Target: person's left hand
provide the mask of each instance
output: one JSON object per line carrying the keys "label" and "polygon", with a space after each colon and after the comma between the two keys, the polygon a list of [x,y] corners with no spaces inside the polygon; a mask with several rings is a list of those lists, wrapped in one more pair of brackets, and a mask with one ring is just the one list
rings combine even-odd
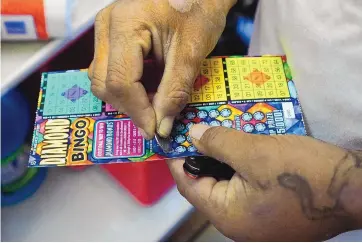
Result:
{"label": "person's left hand", "polygon": [[[94,58],[88,70],[92,93],[98,98],[111,105],[117,110],[128,115],[146,139],[152,139],[156,133],[163,137],[169,136],[175,118],[185,106],[189,99],[196,78],[199,73],[202,62],[215,46],[225,27],[227,14],[232,6],[236,3],[236,0],[209,0],[205,1],[193,0],[118,0],[109,5],[97,14],[95,24],[95,49]],[[144,59],[151,55],[163,72],[157,91],[151,102],[147,95],[146,86],[141,80],[144,73]]]}
{"label": "person's left hand", "polygon": [[362,165],[358,164],[359,159],[351,152],[309,137],[288,135],[280,136],[251,135],[238,131],[221,127],[210,127],[203,125],[194,125],[190,132],[193,143],[199,150],[203,154],[224,162],[234,168],[236,172],[230,181],[217,181],[213,178],[207,177],[194,180],[185,175],[183,168],[184,160],[172,160],[168,162],[172,174],[182,195],[199,210],[207,215],[212,223],[224,234],[234,240],[241,241],[245,240],[268,241],[299,241],[322,240],[327,239],[348,229],[356,227],[358,218],[362,218],[362,213],[358,206],[358,193],[362,192],[356,184],[361,183]]}

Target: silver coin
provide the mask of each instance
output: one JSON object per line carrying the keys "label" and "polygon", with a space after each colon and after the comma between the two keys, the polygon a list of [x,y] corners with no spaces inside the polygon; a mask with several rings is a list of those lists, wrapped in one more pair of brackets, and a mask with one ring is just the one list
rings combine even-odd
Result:
{"label": "silver coin", "polygon": [[172,141],[170,137],[165,138],[161,137],[157,134],[155,136],[156,141],[159,145],[163,151],[163,152],[168,153],[172,152],[172,148],[171,143]]}

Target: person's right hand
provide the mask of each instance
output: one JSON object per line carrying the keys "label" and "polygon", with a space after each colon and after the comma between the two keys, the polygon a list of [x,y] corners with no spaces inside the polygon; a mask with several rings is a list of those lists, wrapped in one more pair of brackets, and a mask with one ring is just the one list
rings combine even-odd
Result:
{"label": "person's right hand", "polygon": [[306,241],[325,240],[343,232],[362,228],[362,151],[350,151],[307,136],[284,135],[272,136],[248,134],[234,129],[222,127],[213,127],[197,124],[192,126],[190,133],[193,143],[200,153],[226,163],[236,171],[231,179],[218,181],[211,177],[203,177],[196,180],[188,178],[183,169],[184,159],[169,160],[168,165],[180,192],[187,200],[208,217],[218,230],[230,238],[237,241]]}
{"label": "person's right hand", "polygon": [[[235,4],[236,0],[118,0],[98,13],[95,23],[95,49],[94,58],[88,71],[92,84],[92,92],[100,99],[110,104],[116,109],[127,114],[147,139],[153,138],[156,130],[162,136],[168,136],[172,127],[174,118],[185,106],[189,98],[191,90],[203,60],[214,48],[224,28],[228,11]],[[148,97],[144,87],[140,81],[143,71],[143,60],[151,51],[158,63],[166,65],[160,85],[151,103]]]}

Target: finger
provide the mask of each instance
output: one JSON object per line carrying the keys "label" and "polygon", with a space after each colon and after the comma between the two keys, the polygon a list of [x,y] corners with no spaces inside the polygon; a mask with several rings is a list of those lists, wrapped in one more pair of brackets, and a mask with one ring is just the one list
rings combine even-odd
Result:
{"label": "finger", "polygon": [[188,177],[185,173],[183,167],[184,159],[174,159],[167,162],[170,169],[172,175],[177,185],[179,192],[183,196],[193,205],[199,210],[209,215],[213,215],[217,209],[218,205],[220,205],[224,202],[217,202],[220,197],[224,198],[227,193],[228,181],[218,181],[211,177],[203,177],[196,180]]}
{"label": "finger", "polygon": [[96,17],[94,27],[95,25],[95,46],[94,57],[88,70],[88,75],[91,81],[91,87],[92,93],[100,99],[108,103],[112,104],[113,107],[117,107],[116,109],[120,112],[124,112],[123,108],[120,105],[116,106],[117,100],[112,94],[107,94],[106,87],[105,83],[107,75],[107,70],[109,51],[109,26],[110,14],[116,3],[113,3],[99,12]]}
{"label": "finger", "polygon": [[114,4],[113,4],[99,11],[96,17],[94,26],[95,30],[95,38],[94,42],[95,44],[94,57],[88,71],[88,75],[92,83],[91,85],[91,89],[94,95],[100,99],[105,101],[106,95],[106,91],[105,82],[107,74],[107,69],[109,49],[109,25],[110,13],[112,9]]}
{"label": "finger", "polygon": [[194,55],[195,49],[194,44],[190,44],[191,41],[186,41],[182,39],[178,40],[175,36],[173,43],[171,45],[166,57],[166,61],[165,70],[154,100],[154,108],[156,113],[157,123],[157,131],[161,136],[165,137],[169,135],[173,124],[174,119],[185,106],[187,103],[191,94],[192,88],[196,78],[199,73],[202,60],[205,58],[207,54],[203,55]]}
{"label": "finger", "polygon": [[149,53],[151,46],[151,36],[150,32],[141,26],[134,27],[128,21],[126,26],[118,20],[113,22],[111,19],[110,46],[110,53],[108,63],[108,71],[106,81],[106,91],[117,98],[116,110],[120,105],[140,130],[144,137],[151,139],[154,135],[156,123],[155,115],[145,89],[140,81],[143,71],[143,57]]}
{"label": "finger", "polygon": [[263,135],[253,135],[244,133],[233,129],[222,127],[212,127],[200,124],[195,124],[190,131],[190,135],[194,144],[202,154],[212,157],[228,164],[232,167],[244,177],[252,174],[263,168],[263,164],[269,161],[273,158],[278,158],[277,154],[279,150],[278,147],[277,138]]}
{"label": "finger", "polygon": [[109,54],[109,39],[110,17],[112,11],[116,4],[117,3],[112,3],[112,4],[100,11],[97,15],[95,21],[95,48],[94,57],[88,71],[88,75],[92,82],[91,88],[94,95],[100,99],[110,104],[120,112],[124,113],[124,110],[120,104],[117,104],[118,100],[111,93],[107,93],[105,81],[107,76],[107,70]]}

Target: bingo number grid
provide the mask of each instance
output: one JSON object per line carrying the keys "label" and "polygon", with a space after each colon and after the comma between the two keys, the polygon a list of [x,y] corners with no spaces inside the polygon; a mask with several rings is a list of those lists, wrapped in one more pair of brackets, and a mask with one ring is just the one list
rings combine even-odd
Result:
{"label": "bingo number grid", "polygon": [[211,58],[203,61],[201,69],[201,75],[197,79],[194,86],[189,103],[213,102],[220,101],[227,101],[226,88],[222,58]]}
{"label": "bingo number grid", "polygon": [[241,58],[225,58],[228,78],[227,79],[229,86],[229,91],[231,100],[267,99],[270,98],[289,98],[290,96],[287,84],[281,57],[245,57]]}
{"label": "bingo number grid", "polygon": [[90,90],[90,83],[87,77],[87,73],[83,71],[81,76],[79,72],[58,72],[49,73],[44,77],[43,92],[43,103],[42,101],[43,109],[43,116],[55,116],[79,114],[89,114],[100,113],[102,110],[102,101],[95,97]]}

